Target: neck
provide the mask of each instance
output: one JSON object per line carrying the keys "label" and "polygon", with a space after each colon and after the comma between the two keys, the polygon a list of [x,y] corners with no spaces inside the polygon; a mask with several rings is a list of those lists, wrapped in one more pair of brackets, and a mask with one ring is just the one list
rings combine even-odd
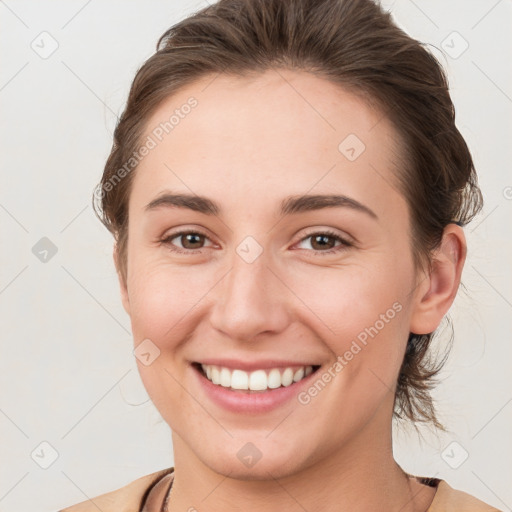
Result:
{"label": "neck", "polygon": [[407,476],[394,459],[392,451],[391,420],[387,432],[382,431],[382,419],[373,418],[355,437],[329,456],[278,479],[272,477],[271,471],[267,480],[242,480],[229,477],[229,471],[220,474],[204,464],[177,434],[173,433],[175,464],[175,474],[172,492],[169,502],[169,511],[217,511],[276,512],[284,510],[301,512],[340,511],[361,512],[371,510],[379,510],[407,512],[424,512],[431,503],[436,489],[423,485]]}

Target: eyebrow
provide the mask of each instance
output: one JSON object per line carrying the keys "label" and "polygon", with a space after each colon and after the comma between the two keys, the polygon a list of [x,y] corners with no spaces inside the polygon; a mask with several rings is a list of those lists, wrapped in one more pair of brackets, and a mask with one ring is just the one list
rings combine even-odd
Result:
{"label": "eyebrow", "polygon": [[[289,215],[328,208],[339,207],[346,207],[366,214],[375,220],[379,218],[371,209],[352,198],[342,195],[331,195],[310,195],[290,196],[282,201],[280,211],[281,215]],[[150,202],[145,208],[146,212],[164,207],[177,208],[184,208],[208,215],[219,215],[222,210],[218,204],[206,197],[190,194],[182,194],[164,193]]]}

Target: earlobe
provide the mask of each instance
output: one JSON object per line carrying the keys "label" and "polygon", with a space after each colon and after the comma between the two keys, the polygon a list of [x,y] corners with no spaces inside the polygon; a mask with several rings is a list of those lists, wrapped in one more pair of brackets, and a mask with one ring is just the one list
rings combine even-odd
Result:
{"label": "earlobe", "polygon": [[126,279],[122,271],[122,267],[120,263],[120,257],[117,244],[115,244],[113,251],[113,258],[119,282],[122,303],[124,308],[128,315],[130,315],[130,306],[128,293]]}
{"label": "earlobe", "polygon": [[440,246],[432,256],[432,271],[425,277],[425,281],[418,286],[411,321],[410,332],[417,334],[427,334],[433,332],[438,327],[454,300],[459,287],[462,271],[466,256],[467,248],[464,233],[461,227],[455,224],[450,224],[445,228]]}

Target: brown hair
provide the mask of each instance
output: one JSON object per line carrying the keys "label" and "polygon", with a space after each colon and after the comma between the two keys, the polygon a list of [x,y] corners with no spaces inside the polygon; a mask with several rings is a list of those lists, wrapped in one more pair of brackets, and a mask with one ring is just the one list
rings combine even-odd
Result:
{"label": "brown hair", "polygon": [[[372,0],[221,0],[178,23],[165,32],[158,41],[156,53],[145,62],[134,78],[126,106],[115,129],[113,146],[95,195],[97,213],[116,239],[120,276],[126,280],[128,202],[135,166],[127,169],[126,165],[140,145],[149,118],[162,101],[183,87],[208,74],[224,73],[239,76],[280,68],[311,72],[362,96],[370,103],[378,106],[392,122],[403,142],[406,159],[397,174],[400,189],[408,203],[412,226],[412,250],[417,264],[429,266],[432,251],[439,246],[445,225],[454,222],[465,226],[483,206],[469,149],[455,124],[455,114],[445,74],[435,57],[419,42],[407,35],[393,23],[391,16]],[[395,396],[394,416],[418,422],[431,422],[439,428],[445,429],[437,419],[430,390],[446,358],[436,364],[429,351],[433,334],[419,335],[411,333],[398,380]]]}

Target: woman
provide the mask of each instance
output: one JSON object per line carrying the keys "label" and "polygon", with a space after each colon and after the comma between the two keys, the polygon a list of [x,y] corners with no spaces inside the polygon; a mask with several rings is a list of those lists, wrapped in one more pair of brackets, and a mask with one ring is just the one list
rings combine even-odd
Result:
{"label": "woman", "polygon": [[429,391],[441,364],[432,364],[428,345],[456,295],[466,254],[464,227],[482,207],[469,148],[455,126],[453,107],[441,66],[421,45],[398,29],[384,11],[370,0],[222,0],[169,29],[159,41],[158,50],[136,74],[97,195],[102,220],[115,237],[114,257],[124,306],[131,319],[139,371],[151,399],[172,430],[175,466],[141,478],[121,489],[71,507],[65,511],[278,511],[481,511],[496,510],[439,479],[409,475],[393,459],[391,434],[393,416],[440,427]]}

